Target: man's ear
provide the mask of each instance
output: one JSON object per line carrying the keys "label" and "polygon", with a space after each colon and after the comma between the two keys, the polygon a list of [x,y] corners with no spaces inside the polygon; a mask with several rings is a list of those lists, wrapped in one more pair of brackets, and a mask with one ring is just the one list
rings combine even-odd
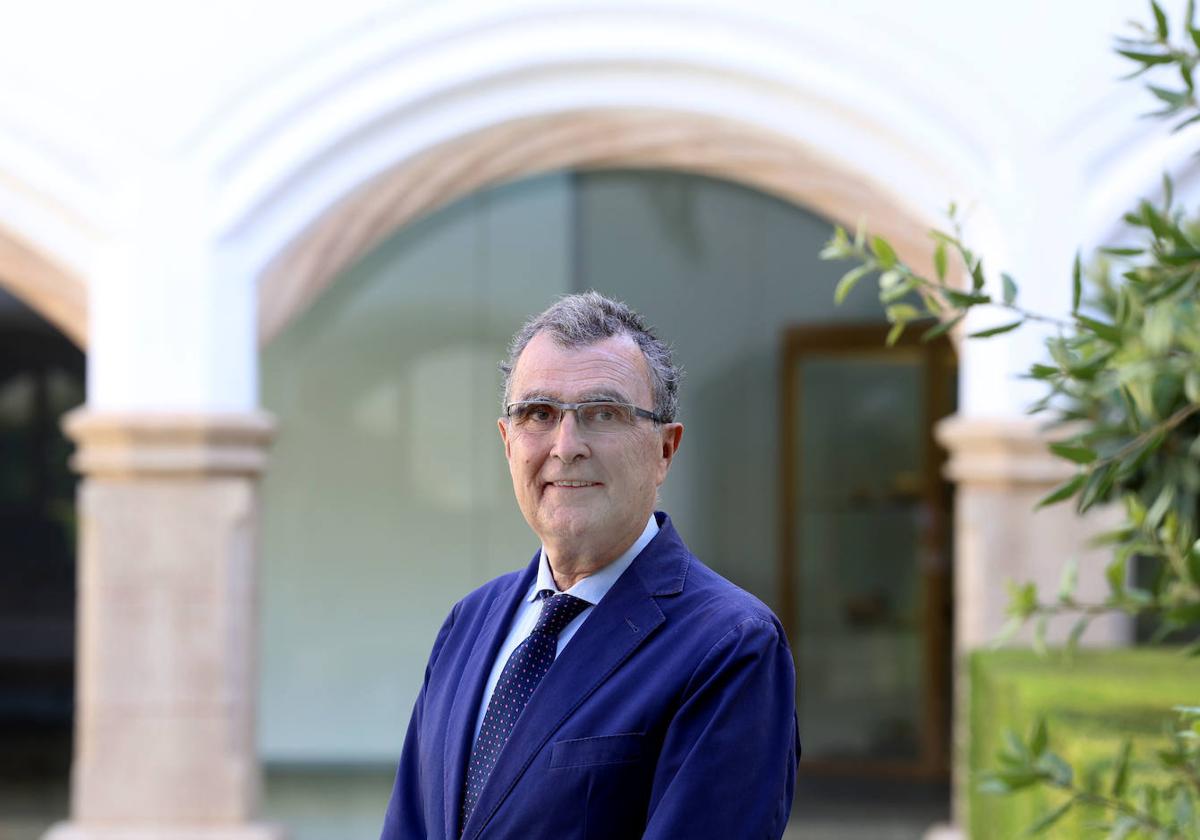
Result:
{"label": "man's ear", "polygon": [[661,426],[659,430],[660,434],[660,453],[658,483],[660,486],[665,479],[673,459],[678,450],[683,434],[684,426],[680,423],[669,423]]}
{"label": "man's ear", "polygon": [[506,460],[511,460],[511,450],[508,435],[509,430],[505,418],[502,417],[497,420],[500,435],[504,445],[504,449]]}

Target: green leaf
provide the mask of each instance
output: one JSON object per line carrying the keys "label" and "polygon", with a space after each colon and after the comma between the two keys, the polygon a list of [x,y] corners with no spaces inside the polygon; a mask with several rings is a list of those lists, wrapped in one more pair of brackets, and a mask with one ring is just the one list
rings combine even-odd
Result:
{"label": "green leaf", "polygon": [[1011,323],[996,327],[986,329],[969,334],[968,338],[985,338],[1009,332],[1019,327],[1024,323],[1023,319]]}
{"label": "green leaf", "polygon": [[1122,331],[1114,325],[1105,323],[1079,314],[1075,311],[1074,316],[1079,324],[1086,327],[1099,337],[1111,343],[1118,344],[1122,342],[1123,336]]}
{"label": "green leaf", "polygon": [[1169,63],[1173,61],[1173,57],[1170,53],[1164,54],[1147,53],[1129,50],[1116,50],[1117,53],[1129,59],[1142,64],[1146,66],[1150,66]]}
{"label": "green leaf", "polygon": [[1079,312],[1079,301],[1080,297],[1084,291],[1084,265],[1080,262],[1079,251],[1075,251],[1075,264],[1070,275],[1070,312],[1074,313]]}
{"label": "green leaf", "polygon": [[949,301],[956,306],[961,308],[979,304],[987,304],[992,302],[991,296],[985,294],[965,293],[950,289],[946,289],[944,293]]}
{"label": "green leaf", "polygon": [[1002,273],[1001,276],[1003,287],[1003,300],[1005,304],[1013,305],[1018,293],[1018,289],[1017,285],[1011,276],[1006,273]]}
{"label": "green leaf", "polygon": [[1058,755],[1052,752],[1047,752],[1037,760],[1036,766],[1049,776],[1051,782],[1061,787],[1067,787],[1071,784],[1074,777],[1074,772],[1071,766]]}
{"label": "green leaf", "polygon": [[933,258],[935,270],[939,281],[944,283],[947,269],[947,256],[945,242],[939,239],[935,249]]}
{"label": "green leaf", "polygon": [[1036,510],[1062,501],[1071,497],[1080,489],[1087,478],[1087,474],[1081,473],[1063,484],[1037,502]]}
{"label": "green leaf", "polygon": [[1192,369],[1186,375],[1184,381],[1184,394],[1191,403],[1200,403],[1200,369]]}
{"label": "green leaf", "polygon": [[1107,836],[1106,840],[1124,840],[1127,838],[1140,827],[1140,823],[1132,816],[1123,815],[1118,817],[1114,822],[1110,832]]}
{"label": "green leaf", "polygon": [[1128,774],[1131,749],[1131,743],[1130,739],[1125,739],[1122,743],[1115,762],[1113,781],[1110,790],[1112,796],[1119,799],[1124,796],[1128,781]]}
{"label": "green leaf", "polygon": [[885,311],[888,321],[892,323],[905,323],[919,318],[921,313],[913,306],[909,304],[894,304],[887,307]]}
{"label": "green leaf", "polygon": [[896,254],[891,245],[881,237],[874,235],[871,239],[872,249],[882,268],[887,269],[891,268],[896,264],[897,260]]}
{"label": "green leaf", "polygon": [[1189,94],[1186,90],[1180,91],[1175,91],[1153,85],[1146,85],[1147,88],[1155,97],[1169,105],[1172,109],[1176,109],[1180,108],[1186,104],[1189,98]]}
{"label": "green leaf", "polygon": [[827,260],[843,259],[852,255],[850,243],[845,230],[839,226],[835,228],[833,234],[819,254],[820,259]]}
{"label": "green leaf", "polygon": [[1068,654],[1072,654],[1077,650],[1079,641],[1088,626],[1090,622],[1090,617],[1085,615],[1077,619],[1074,623],[1069,633],[1066,643],[1066,649]]}
{"label": "green leaf", "polygon": [[1039,716],[1036,721],[1032,730],[1029,745],[1030,752],[1035,756],[1040,756],[1045,750],[1048,744],[1048,732],[1044,716]]}
{"label": "green leaf", "polygon": [[1176,790],[1173,803],[1173,814],[1175,824],[1181,828],[1196,826],[1196,816],[1195,805],[1189,792],[1181,786]]}
{"label": "green leaf", "polygon": [[1095,451],[1087,447],[1063,443],[1050,443],[1048,449],[1058,456],[1080,464],[1087,464],[1093,462],[1098,457]]}
{"label": "green leaf", "polygon": [[886,346],[893,346],[900,337],[904,330],[905,322],[896,322],[889,331],[886,340]]}
{"label": "green leaf", "polygon": [[972,290],[976,292],[980,291],[985,286],[985,277],[982,259],[976,261],[971,269],[972,285]]}
{"label": "green leaf", "polygon": [[1040,658],[1045,658],[1048,654],[1047,644],[1048,616],[1044,614],[1039,615],[1035,623],[1031,645],[1033,652]]}
{"label": "green leaf", "polygon": [[1174,500],[1175,494],[1175,487],[1170,484],[1165,484],[1154,502],[1149,508],[1145,518],[1144,527],[1151,529],[1157,528]]}
{"label": "green leaf", "polygon": [[1063,566],[1057,595],[1060,602],[1069,603],[1073,597],[1078,583],[1078,555],[1072,555]]}
{"label": "green leaf", "polygon": [[1094,470],[1088,478],[1078,500],[1077,510],[1080,514],[1084,513],[1097,503],[1105,499],[1115,480],[1117,465],[1113,463],[1105,463]]}
{"label": "green leaf", "polygon": [[1134,247],[1107,247],[1099,249],[1101,253],[1106,255],[1122,257],[1139,256],[1145,253],[1145,249]]}
{"label": "green leaf", "polygon": [[963,312],[950,319],[941,321],[941,322],[931,327],[923,333],[920,340],[923,342],[931,341],[943,335],[952,329],[966,317],[966,313]]}
{"label": "green leaf", "polygon": [[1010,615],[1021,618],[1027,618],[1032,615],[1037,608],[1037,590],[1034,583],[1028,582],[1019,585],[1009,580],[1007,584],[1009,599],[1008,611]]}
{"label": "green leaf", "polygon": [[1027,836],[1035,836],[1041,834],[1054,825],[1064,816],[1068,813],[1076,801],[1075,798],[1069,798],[1059,806],[1043,816],[1032,825],[1027,832]]}
{"label": "green leaf", "polygon": [[835,289],[834,296],[835,304],[839,305],[843,303],[847,296],[858,282],[871,271],[870,265],[863,265],[847,271],[839,281]]}
{"label": "green leaf", "polygon": [[1106,567],[1105,575],[1111,591],[1114,595],[1119,596],[1125,591],[1127,576],[1127,569],[1128,557],[1123,554],[1116,556]]}
{"label": "green leaf", "polygon": [[1151,6],[1156,24],[1156,29],[1159,39],[1164,42],[1168,40],[1169,36],[1169,30],[1166,16],[1159,4],[1155,0],[1151,0]]}
{"label": "green leaf", "polygon": [[[900,271],[893,269],[889,269],[881,273],[878,279],[880,293],[879,295],[881,302],[887,303],[890,300],[895,300],[895,290],[899,287],[903,286],[906,282],[904,276]],[[900,292],[900,297],[907,292]]]}

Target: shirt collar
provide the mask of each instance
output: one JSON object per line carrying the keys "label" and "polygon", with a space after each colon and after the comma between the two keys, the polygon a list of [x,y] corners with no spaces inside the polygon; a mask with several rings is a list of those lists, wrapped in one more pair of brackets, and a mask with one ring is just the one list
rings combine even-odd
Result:
{"label": "shirt collar", "polygon": [[[566,592],[593,605],[598,604],[627,568],[659,531],[659,527],[655,516],[651,514],[642,533],[628,549],[613,562],[578,582]],[[560,591],[556,585],[551,571],[544,546],[540,553],[536,581],[526,597],[526,601],[535,601],[539,592],[547,589],[556,594]]]}

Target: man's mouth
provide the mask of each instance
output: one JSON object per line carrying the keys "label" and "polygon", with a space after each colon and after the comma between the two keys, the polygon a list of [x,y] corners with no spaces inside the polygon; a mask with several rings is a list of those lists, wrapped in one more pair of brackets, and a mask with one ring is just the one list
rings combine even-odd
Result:
{"label": "man's mouth", "polygon": [[561,481],[553,481],[547,483],[551,486],[563,488],[579,488],[593,486],[599,486],[599,482],[594,482],[579,480],[563,480]]}

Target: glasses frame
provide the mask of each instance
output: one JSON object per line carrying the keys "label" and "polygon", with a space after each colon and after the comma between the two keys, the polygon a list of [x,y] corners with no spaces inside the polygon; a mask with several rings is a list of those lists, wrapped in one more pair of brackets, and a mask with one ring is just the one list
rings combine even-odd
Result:
{"label": "glasses frame", "polygon": [[632,404],[614,400],[591,400],[574,403],[561,402],[550,399],[535,399],[512,402],[505,406],[505,417],[511,420],[515,408],[522,406],[542,405],[551,406],[559,410],[560,415],[554,428],[560,426],[566,411],[575,411],[578,422],[578,409],[585,406],[602,405],[623,407],[631,410],[634,416],[651,420],[657,424],[665,424],[665,420],[655,413]]}

